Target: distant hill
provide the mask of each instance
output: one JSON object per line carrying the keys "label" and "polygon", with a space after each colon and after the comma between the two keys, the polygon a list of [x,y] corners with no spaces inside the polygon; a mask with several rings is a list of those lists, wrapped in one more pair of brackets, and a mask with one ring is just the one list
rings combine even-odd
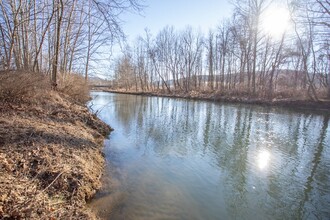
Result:
{"label": "distant hill", "polygon": [[91,76],[88,80],[88,83],[91,85],[103,85],[101,86],[107,85],[111,85],[111,81],[110,80],[106,80],[102,78],[94,76],[92,78]]}
{"label": "distant hill", "polygon": [[[303,71],[299,71],[293,70],[286,69],[282,70],[276,70],[274,74],[274,79],[272,80],[277,80],[277,84],[287,86],[292,86],[297,82],[301,82],[303,81],[305,77],[305,73]],[[232,79],[236,78],[237,82],[239,80],[240,74],[241,73],[230,74],[225,74],[224,76],[225,82],[229,77]],[[209,78],[209,75],[203,74],[205,75],[198,75],[196,76],[198,81],[202,81],[207,82]],[[213,75],[213,80],[216,81],[221,81],[222,75],[216,74],[218,75]],[[315,76],[314,83],[321,83],[322,78],[321,80],[320,76]],[[172,79],[166,81],[168,85],[173,86],[174,84],[174,80]],[[265,72],[267,73],[264,73],[268,81],[270,78],[270,72]],[[260,77],[261,72],[260,71],[256,73],[256,79],[258,80]],[[248,75],[246,72],[244,75],[244,81],[248,81]],[[179,78],[179,83],[183,82],[184,78]],[[154,83],[157,85],[158,81]],[[193,76],[191,80],[194,80]]]}

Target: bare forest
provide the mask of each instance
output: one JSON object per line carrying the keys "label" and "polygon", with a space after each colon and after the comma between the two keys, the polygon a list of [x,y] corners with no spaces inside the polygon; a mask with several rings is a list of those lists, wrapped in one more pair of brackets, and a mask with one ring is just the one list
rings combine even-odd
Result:
{"label": "bare forest", "polygon": [[128,46],[115,64],[115,75],[112,81],[112,89],[123,91],[133,91],[157,93],[161,92],[169,94],[205,93],[233,97],[260,98],[265,100],[284,99],[288,98],[317,101],[330,97],[330,49],[329,45],[330,33],[330,2],[323,0],[296,0],[288,1],[286,5],[290,18],[290,29],[282,33],[277,39],[263,31],[261,25],[264,14],[272,2],[265,0],[247,0],[245,1],[233,1],[235,8],[231,18],[224,20],[214,29],[206,33],[202,33],[189,26],[182,30],[176,30],[171,26],[164,27],[156,36],[152,36],[148,29],[144,30],[146,35],[138,37],[134,43]]}
{"label": "bare forest", "polygon": [[41,72],[51,76],[53,86],[57,84],[57,74],[61,72],[64,76],[69,73],[78,73],[83,75],[87,79],[90,72],[96,72],[95,66],[98,61],[109,54],[104,54],[105,48],[110,47],[116,42],[121,41],[124,37],[120,15],[127,10],[138,11],[142,8],[136,1],[132,0],[53,0],[0,0],[0,70],[26,70],[36,72]]}
{"label": "bare forest", "polygon": [[[288,1],[286,5],[290,13],[290,28],[277,39],[264,32],[261,26],[264,14],[273,1],[266,0],[248,0],[244,1],[233,1],[234,11],[231,18],[224,20],[208,33],[202,33],[190,27],[178,31],[171,26],[164,27],[156,36],[152,36],[146,27],[145,35],[138,38],[124,49],[123,53],[112,65],[114,72],[111,88],[117,90],[150,92],[163,91],[170,93],[209,92],[228,96],[257,97],[266,99],[283,98],[302,98],[316,101],[330,96],[329,53],[330,3],[325,0]],[[45,1],[7,0],[0,2],[0,70],[26,70],[48,74],[51,79],[53,87],[58,84],[58,72],[65,79],[65,75],[74,72],[83,75],[86,80],[91,72],[95,73],[99,72],[98,60],[109,59],[105,51],[111,51],[111,46],[125,38],[119,14],[132,9],[136,11],[142,10],[142,6],[137,1],[73,0],[49,0]]]}

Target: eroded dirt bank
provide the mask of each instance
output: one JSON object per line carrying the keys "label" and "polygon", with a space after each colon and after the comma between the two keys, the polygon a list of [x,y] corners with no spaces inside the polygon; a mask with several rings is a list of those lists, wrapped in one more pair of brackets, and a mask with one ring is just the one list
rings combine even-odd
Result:
{"label": "eroded dirt bank", "polygon": [[87,110],[86,106],[73,101],[70,97],[62,93],[43,90],[43,94],[33,91],[39,96],[32,99],[20,100],[19,102],[2,99],[0,106],[0,219],[94,219],[95,215],[86,207],[86,203],[101,186],[100,178],[104,167],[104,159],[102,151],[104,137],[112,130]]}

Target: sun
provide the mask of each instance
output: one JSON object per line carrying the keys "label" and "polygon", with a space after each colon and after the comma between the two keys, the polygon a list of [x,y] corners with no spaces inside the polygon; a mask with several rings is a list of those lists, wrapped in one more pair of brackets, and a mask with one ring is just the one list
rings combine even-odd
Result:
{"label": "sun", "polygon": [[283,7],[270,7],[265,11],[261,17],[261,28],[264,33],[276,39],[281,38],[282,36],[286,31],[289,27],[290,21],[290,15],[288,9],[287,9]]}

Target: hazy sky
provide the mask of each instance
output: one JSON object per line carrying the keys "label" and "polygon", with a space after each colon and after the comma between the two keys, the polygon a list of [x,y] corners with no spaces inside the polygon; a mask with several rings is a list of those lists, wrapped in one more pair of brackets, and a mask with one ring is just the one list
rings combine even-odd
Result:
{"label": "hazy sky", "polygon": [[147,6],[142,13],[144,15],[130,14],[126,14],[121,18],[125,21],[124,30],[130,40],[134,40],[139,35],[144,35],[144,29],[147,27],[153,35],[156,35],[161,29],[167,25],[173,26],[177,29],[181,29],[188,25],[206,32],[211,28],[215,28],[223,18],[232,16],[232,5],[228,3],[228,0],[145,0],[144,4]]}

